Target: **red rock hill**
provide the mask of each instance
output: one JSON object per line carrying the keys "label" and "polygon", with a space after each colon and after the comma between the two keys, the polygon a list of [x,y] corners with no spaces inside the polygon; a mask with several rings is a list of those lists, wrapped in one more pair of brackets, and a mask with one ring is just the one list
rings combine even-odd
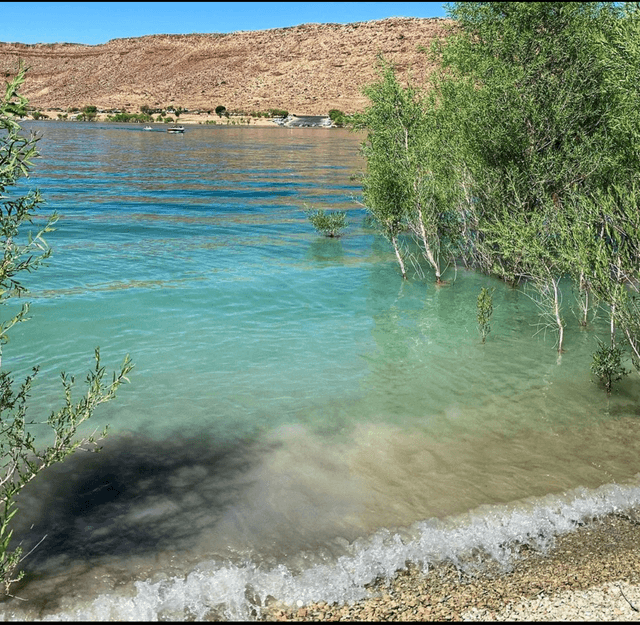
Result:
{"label": "red rock hill", "polygon": [[42,110],[93,105],[105,109],[119,108],[136,113],[143,104],[152,107],[180,106],[184,108],[210,110],[221,104],[231,111],[264,111],[270,108],[284,109],[299,115],[323,115],[333,108],[349,113],[364,109],[368,101],[361,93],[362,87],[376,79],[376,54],[381,53],[396,65],[400,76],[421,84],[430,69],[425,54],[419,51],[420,46],[428,48],[433,40],[445,36],[450,22],[442,19],[391,18],[383,20],[345,24],[307,24],[296,27],[224,34],[154,35],[137,38],[115,39],[101,45],[0,43],[0,70],[6,76],[14,73],[20,58],[30,67],[23,91],[34,107]]}

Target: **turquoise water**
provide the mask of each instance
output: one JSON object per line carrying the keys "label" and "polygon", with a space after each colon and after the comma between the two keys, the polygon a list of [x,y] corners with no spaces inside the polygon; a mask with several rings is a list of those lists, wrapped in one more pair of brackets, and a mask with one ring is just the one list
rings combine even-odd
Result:
{"label": "turquoise water", "polygon": [[[297,600],[354,598],[372,578],[403,565],[406,558],[427,562],[442,557],[457,558],[466,549],[549,535],[568,529],[575,520],[637,502],[640,465],[639,381],[633,373],[608,397],[589,377],[590,354],[607,331],[604,317],[581,330],[572,312],[573,293],[565,287],[566,352],[558,358],[552,333],[541,331],[532,295],[460,267],[444,288],[417,277],[403,283],[387,243],[365,227],[353,174],[362,169],[357,136],[340,129],[188,127],[184,135],[143,131],[135,125],[32,123],[42,135],[41,154],[28,185],[37,186],[60,219],[49,241],[54,250],[50,265],[29,277],[33,320],[15,328],[2,363],[18,374],[39,363],[41,370],[33,395],[34,416],[46,414],[60,404],[59,370],[85,377],[96,345],[112,370],[128,352],[136,365],[128,385],[93,417],[90,429],[111,425],[101,455],[79,454],[42,476],[23,494],[16,534],[27,549],[46,538],[24,563],[28,576],[15,593],[29,601],[4,603],[5,617],[136,619],[191,615],[202,619],[212,610],[228,618],[246,618],[256,606],[246,595]],[[304,216],[304,207],[347,210],[350,227],[338,240],[319,237]],[[475,302],[481,286],[495,286],[492,332],[483,346],[475,324]]]}

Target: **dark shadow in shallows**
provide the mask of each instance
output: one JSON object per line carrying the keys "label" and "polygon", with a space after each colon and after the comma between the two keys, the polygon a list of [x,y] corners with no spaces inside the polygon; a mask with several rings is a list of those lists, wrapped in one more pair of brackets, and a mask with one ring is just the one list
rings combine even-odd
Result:
{"label": "dark shadow in shallows", "polygon": [[56,570],[68,563],[88,562],[103,557],[146,555],[166,550],[182,550],[194,547],[201,532],[213,528],[227,507],[233,504],[250,484],[247,474],[260,458],[252,442],[240,441],[222,445],[206,434],[186,437],[178,434],[160,441],[137,435],[108,436],[100,453],[76,453],[61,464],[48,469],[21,493],[14,535],[26,553],[46,535],[45,539],[21,565],[27,572],[35,573]]}

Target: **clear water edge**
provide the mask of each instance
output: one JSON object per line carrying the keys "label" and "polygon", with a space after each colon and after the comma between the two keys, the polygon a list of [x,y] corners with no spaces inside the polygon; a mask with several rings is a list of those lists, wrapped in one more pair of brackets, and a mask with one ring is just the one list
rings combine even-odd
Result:
{"label": "clear water edge", "polygon": [[[551,336],[535,335],[535,306],[525,295],[495,282],[493,331],[483,346],[475,329],[475,297],[488,278],[459,269],[455,285],[437,289],[427,281],[401,282],[388,247],[360,225],[363,214],[349,199],[357,190],[349,176],[362,165],[357,154],[358,138],[343,131],[192,128],[183,138],[101,125],[33,124],[43,131],[43,154],[32,179],[62,216],[51,242],[55,250],[51,267],[33,276],[33,320],[15,333],[5,360],[16,373],[37,361],[43,366],[36,408],[50,410],[60,396],[55,377],[60,369],[86,370],[96,344],[112,367],[128,351],[136,362],[131,384],[95,418],[95,425],[112,424],[101,456],[69,460],[38,483],[20,501],[23,520],[17,531],[28,547],[46,533],[47,539],[30,558],[29,576],[19,592],[29,603],[5,603],[4,617],[137,619],[187,613],[202,617],[215,606],[226,618],[247,618],[254,607],[245,594],[295,601],[355,599],[376,576],[390,574],[407,560],[428,563],[443,557],[461,560],[470,549],[480,547],[507,563],[516,541],[548,541],[581,519],[638,504],[638,381],[628,377],[610,399],[589,380],[588,357],[601,326],[580,330],[567,314],[567,351],[558,363]],[[300,208],[311,203],[348,210],[353,224],[338,242],[316,237]]]}

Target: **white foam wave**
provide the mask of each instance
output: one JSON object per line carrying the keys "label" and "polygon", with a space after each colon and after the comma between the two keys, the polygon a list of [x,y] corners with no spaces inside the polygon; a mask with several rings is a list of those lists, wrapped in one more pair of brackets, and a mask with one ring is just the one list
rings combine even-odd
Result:
{"label": "white foam wave", "polygon": [[[463,569],[480,566],[485,553],[507,570],[512,564],[520,546],[525,544],[544,551],[553,545],[555,537],[571,531],[586,521],[640,505],[640,473],[632,484],[625,485],[606,485],[594,490],[577,489],[563,496],[549,496],[506,506],[486,506],[450,519],[421,521],[402,533],[384,530],[350,545],[349,553],[330,563],[312,566],[296,575],[283,565],[267,569],[250,562],[243,565],[204,563],[184,578],[175,578],[159,582],[137,581],[132,596],[102,595],[89,604],[47,616],[43,620],[146,620],[195,618],[201,620],[212,615],[229,620],[245,620],[255,618],[270,597],[287,604],[299,606],[313,602],[351,602],[367,595],[365,585],[379,578],[390,579],[410,561],[428,571],[430,566],[441,561],[449,561]],[[8,620],[21,619],[20,613],[2,615]]]}

